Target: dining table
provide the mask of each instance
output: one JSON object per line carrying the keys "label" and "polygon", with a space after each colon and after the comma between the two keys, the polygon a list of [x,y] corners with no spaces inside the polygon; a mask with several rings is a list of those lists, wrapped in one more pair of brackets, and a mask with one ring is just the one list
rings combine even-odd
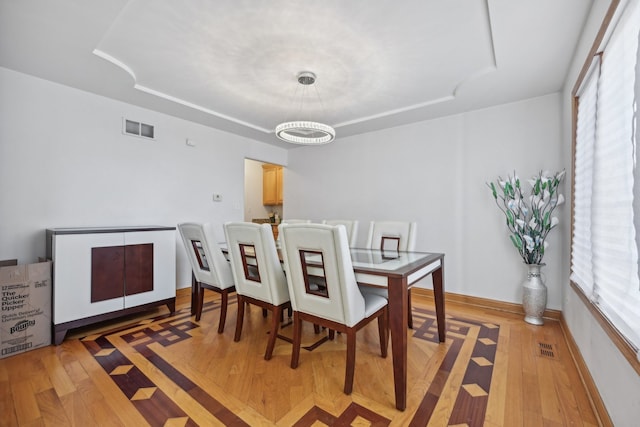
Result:
{"label": "dining table", "polygon": [[[402,411],[406,410],[407,392],[407,370],[408,362],[407,357],[409,306],[408,298],[410,288],[420,281],[431,275],[432,281],[439,343],[445,342],[444,262],[444,253],[385,251],[376,249],[356,248],[350,248],[351,258],[356,279],[359,285],[387,288],[388,298],[389,325],[391,336],[394,387],[396,408]],[[191,311],[193,315],[197,304],[197,296],[200,291],[199,283],[192,279],[192,292]],[[226,245],[222,242],[221,249],[226,255]]]}

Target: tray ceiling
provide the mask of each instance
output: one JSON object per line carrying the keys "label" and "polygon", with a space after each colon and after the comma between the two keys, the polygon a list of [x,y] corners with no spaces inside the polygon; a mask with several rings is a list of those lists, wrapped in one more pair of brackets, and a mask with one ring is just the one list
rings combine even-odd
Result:
{"label": "tray ceiling", "polygon": [[[321,121],[336,127],[337,141],[347,136],[560,91],[591,2],[582,0],[446,0],[369,1],[365,0],[286,1],[190,0],[73,1],[0,0],[0,65],[12,69],[287,148],[272,132],[276,125],[284,120],[301,119]],[[295,77],[301,71],[313,71],[317,76],[316,85],[302,93]]]}

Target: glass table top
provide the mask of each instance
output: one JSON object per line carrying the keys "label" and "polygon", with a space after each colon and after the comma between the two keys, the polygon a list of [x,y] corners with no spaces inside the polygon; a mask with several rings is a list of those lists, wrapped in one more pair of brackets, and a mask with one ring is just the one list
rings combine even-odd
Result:
{"label": "glass table top", "polygon": [[[352,263],[355,269],[360,269],[386,271],[397,271],[415,263],[428,264],[439,259],[444,255],[438,253],[418,252],[408,252],[370,249],[362,248],[350,248]],[[219,244],[222,250],[226,252],[227,248],[226,242],[220,242]]]}

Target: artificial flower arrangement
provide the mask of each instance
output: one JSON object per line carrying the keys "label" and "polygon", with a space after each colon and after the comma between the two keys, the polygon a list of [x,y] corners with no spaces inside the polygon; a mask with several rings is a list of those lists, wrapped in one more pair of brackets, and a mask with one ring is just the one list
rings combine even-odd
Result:
{"label": "artificial flower arrangement", "polygon": [[526,264],[541,264],[547,245],[546,238],[550,230],[554,228],[559,222],[557,217],[552,216],[553,210],[564,202],[564,196],[558,192],[558,188],[565,175],[564,170],[553,175],[542,171],[528,181],[531,186],[530,194],[528,198],[524,196],[520,180],[515,173],[506,180],[499,177],[496,183],[487,184],[491,189],[494,198],[499,209],[504,213],[511,240]]}

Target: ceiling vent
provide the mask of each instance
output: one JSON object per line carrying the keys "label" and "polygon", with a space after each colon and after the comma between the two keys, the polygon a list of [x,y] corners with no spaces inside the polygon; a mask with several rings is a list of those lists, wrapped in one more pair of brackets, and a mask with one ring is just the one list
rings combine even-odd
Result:
{"label": "ceiling vent", "polygon": [[123,118],[123,133],[129,135],[141,137],[150,139],[154,139],[155,133],[153,124],[151,125]]}

